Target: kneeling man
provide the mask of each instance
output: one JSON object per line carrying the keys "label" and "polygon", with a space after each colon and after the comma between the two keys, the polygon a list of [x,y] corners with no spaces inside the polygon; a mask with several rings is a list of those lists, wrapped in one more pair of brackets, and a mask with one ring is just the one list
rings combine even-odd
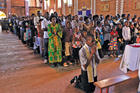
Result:
{"label": "kneeling man", "polygon": [[93,82],[96,82],[97,80],[96,64],[99,63],[99,60],[96,54],[96,46],[94,38],[92,35],[88,34],[86,38],[86,43],[81,49],[79,52],[79,54],[81,65],[81,75],[82,89],[87,93],[93,93],[94,89],[95,91],[95,85],[94,87]]}

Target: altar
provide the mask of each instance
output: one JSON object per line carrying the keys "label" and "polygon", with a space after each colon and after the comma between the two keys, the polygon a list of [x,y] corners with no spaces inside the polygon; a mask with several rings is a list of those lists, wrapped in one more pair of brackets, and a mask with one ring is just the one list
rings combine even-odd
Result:
{"label": "altar", "polygon": [[126,45],[125,50],[121,61],[120,68],[122,72],[123,70],[124,74],[125,72],[126,74],[128,69],[132,71],[138,70],[140,61],[140,44],[132,44],[130,45]]}

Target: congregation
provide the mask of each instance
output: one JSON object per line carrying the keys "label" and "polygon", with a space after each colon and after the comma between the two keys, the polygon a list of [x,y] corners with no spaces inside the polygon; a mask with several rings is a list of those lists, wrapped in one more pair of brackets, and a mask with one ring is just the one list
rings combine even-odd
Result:
{"label": "congregation", "polygon": [[[40,11],[39,12],[38,10],[37,15],[33,14],[30,16],[25,17],[21,17],[13,16],[9,17],[8,22],[9,29],[13,34],[17,35],[20,40],[21,40],[23,44],[25,44],[34,51],[35,54],[40,54],[40,55],[44,60],[44,64],[49,64],[52,68],[56,67],[60,67],[62,66],[66,67],[73,64],[81,64],[81,75],[84,82],[83,83],[84,87],[83,90],[87,92],[85,93],[91,93],[89,92],[94,91],[95,88],[92,83],[93,82],[97,81],[96,64],[97,63],[98,64],[101,58],[102,59],[106,55],[113,58],[121,57],[124,51],[126,45],[130,44],[139,43],[140,43],[140,18],[136,15],[133,16],[129,14],[125,14],[113,16],[109,15],[104,16],[102,15],[93,15],[89,14],[88,16],[80,16],[76,15],[74,16],[70,15],[64,16],[58,16],[57,12],[50,14],[47,11],[43,16]],[[93,70],[90,69],[90,66],[93,66]],[[92,64],[93,58],[95,62]],[[90,74],[93,73],[95,74]]]}

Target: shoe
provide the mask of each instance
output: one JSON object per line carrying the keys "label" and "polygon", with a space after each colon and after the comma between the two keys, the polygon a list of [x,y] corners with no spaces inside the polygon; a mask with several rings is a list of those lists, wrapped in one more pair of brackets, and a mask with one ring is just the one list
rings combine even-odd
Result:
{"label": "shoe", "polygon": [[53,68],[57,67],[53,64],[49,67]]}
{"label": "shoe", "polygon": [[110,55],[110,57],[115,57],[112,55]]}
{"label": "shoe", "polygon": [[122,55],[118,55],[119,58],[123,56]]}
{"label": "shoe", "polygon": [[57,62],[57,67],[61,67],[62,66],[58,63]]}
{"label": "shoe", "polygon": [[71,84],[75,82],[76,82],[77,78],[77,76],[75,76],[70,82]]}
{"label": "shoe", "polygon": [[68,64],[70,65],[74,64],[72,62],[68,61]]}
{"label": "shoe", "polygon": [[64,63],[63,66],[66,67],[68,66],[67,63]]}
{"label": "shoe", "polygon": [[45,65],[47,63],[47,59],[45,59],[44,61]]}

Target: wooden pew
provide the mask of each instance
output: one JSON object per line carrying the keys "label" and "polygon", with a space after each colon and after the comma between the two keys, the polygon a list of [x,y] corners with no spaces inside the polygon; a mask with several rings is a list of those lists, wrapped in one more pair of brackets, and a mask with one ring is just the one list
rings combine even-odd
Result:
{"label": "wooden pew", "polygon": [[137,70],[133,72],[132,71],[127,73],[126,75],[130,77],[131,79],[139,77],[138,76],[138,70]]}
{"label": "wooden pew", "polygon": [[129,73],[125,75],[121,75],[109,78],[99,81],[95,82],[94,85],[100,88],[100,93],[102,93],[102,89],[106,88],[106,93],[109,93],[109,87],[110,87],[123,82],[130,79],[137,78],[138,76],[138,71],[134,71],[134,72]]}

